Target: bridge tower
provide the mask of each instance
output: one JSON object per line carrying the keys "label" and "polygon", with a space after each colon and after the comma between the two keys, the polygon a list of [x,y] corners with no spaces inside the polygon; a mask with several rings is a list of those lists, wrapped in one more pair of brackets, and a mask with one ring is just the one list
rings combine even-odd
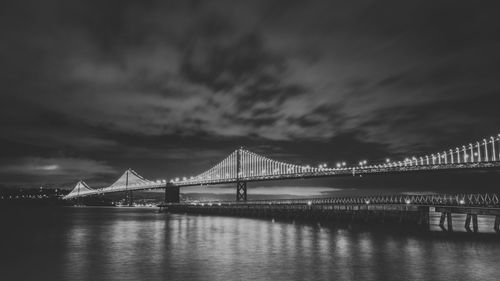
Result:
{"label": "bridge tower", "polygon": [[237,151],[237,159],[236,164],[237,162],[236,177],[236,201],[247,201],[247,182],[243,180],[240,180],[240,176],[242,175],[241,162],[241,156],[242,148],[240,147]]}
{"label": "bridge tower", "polygon": [[[126,204],[130,207],[134,206],[133,205],[133,192],[131,191],[126,191]],[[129,177],[130,170],[129,168],[126,172],[125,189],[129,188],[128,187],[128,185]]]}
{"label": "bridge tower", "polygon": [[134,206],[133,205],[133,192],[131,191],[126,191],[126,205],[130,207]]}

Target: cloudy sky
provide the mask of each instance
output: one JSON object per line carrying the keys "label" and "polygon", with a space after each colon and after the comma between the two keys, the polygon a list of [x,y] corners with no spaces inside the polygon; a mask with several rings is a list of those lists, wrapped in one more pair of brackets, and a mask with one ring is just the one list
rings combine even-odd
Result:
{"label": "cloudy sky", "polygon": [[0,5],[0,114],[1,134],[0,181],[3,186],[70,186],[80,177],[95,185],[109,183],[129,166],[148,178],[165,178],[194,175],[209,167],[240,146],[282,161],[314,165],[342,160],[353,163],[365,158],[372,161],[433,152],[499,133],[500,20],[497,7],[481,1],[126,1],[2,1]]}

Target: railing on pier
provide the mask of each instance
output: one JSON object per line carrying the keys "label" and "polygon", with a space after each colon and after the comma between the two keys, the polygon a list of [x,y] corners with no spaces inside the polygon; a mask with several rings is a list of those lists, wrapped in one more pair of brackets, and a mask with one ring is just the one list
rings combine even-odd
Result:
{"label": "railing on pier", "polygon": [[242,205],[291,204],[305,204],[309,205],[326,204],[408,204],[417,205],[440,206],[453,206],[476,207],[485,207],[500,208],[499,194],[494,193],[489,194],[441,194],[419,195],[395,195],[373,196],[340,197],[320,198],[298,199],[259,200],[255,200],[243,202],[215,201],[185,203],[185,204],[202,205],[211,205],[216,204],[221,205],[244,204]]}

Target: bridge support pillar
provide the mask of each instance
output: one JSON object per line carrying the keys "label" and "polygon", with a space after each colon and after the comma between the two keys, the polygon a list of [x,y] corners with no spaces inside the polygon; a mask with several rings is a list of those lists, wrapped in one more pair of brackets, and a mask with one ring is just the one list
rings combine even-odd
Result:
{"label": "bridge support pillar", "polygon": [[495,218],[494,229],[496,233],[500,233],[500,216],[498,215],[497,214]]}
{"label": "bridge support pillar", "polygon": [[466,217],[465,224],[465,228],[467,232],[472,232],[471,227],[470,229],[471,218],[471,214],[467,214]]}
{"label": "bridge support pillar", "polygon": [[133,192],[131,191],[127,191],[126,194],[126,205],[128,205],[130,207],[134,206],[133,205]]}
{"label": "bridge support pillar", "polygon": [[478,231],[478,223],[477,214],[472,214],[473,228],[474,233],[477,233]]}
{"label": "bridge support pillar", "polygon": [[444,227],[444,223],[446,218],[446,213],[442,212],[440,218],[440,220],[439,225],[442,230],[444,231],[447,229]]}
{"label": "bridge support pillar", "polygon": [[[443,231],[447,231],[451,232],[453,231],[452,220],[451,212],[442,212],[441,214],[440,221],[439,225]],[[444,227],[444,223],[446,219],[447,223],[447,228]]]}
{"label": "bridge support pillar", "polygon": [[180,201],[180,188],[168,182],[165,188],[165,195],[164,202],[167,203],[179,203]]}
{"label": "bridge support pillar", "polygon": [[452,220],[452,216],[451,212],[448,212],[447,215],[447,221],[448,231],[451,232],[453,231]]}
{"label": "bridge support pillar", "polygon": [[247,201],[247,182],[245,181],[237,181],[236,196],[236,201]]}
{"label": "bridge support pillar", "polygon": [[78,197],[76,200],[77,207],[78,206],[84,206],[83,199],[83,197]]}

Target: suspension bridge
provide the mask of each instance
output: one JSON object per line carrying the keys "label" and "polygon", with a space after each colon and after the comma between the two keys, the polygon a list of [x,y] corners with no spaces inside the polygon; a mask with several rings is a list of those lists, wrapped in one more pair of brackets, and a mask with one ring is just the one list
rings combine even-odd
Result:
{"label": "suspension bridge", "polygon": [[391,161],[387,159],[383,163],[372,164],[362,161],[354,165],[349,165],[344,162],[338,162],[333,168],[322,165],[315,167],[287,163],[266,157],[242,148],[237,149],[217,164],[198,175],[186,177],[177,177],[169,179],[153,180],[145,179],[132,169],[128,169],[110,186],[92,189],[84,181],[79,181],[70,193],[62,198],[69,199],[115,192],[129,192],[131,198],[132,191],[165,188],[166,192],[165,196],[167,202],[179,202],[179,188],[188,186],[230,184],[236,184],[236,201],[247,201],[247,182],[293,179],[327,177],[335,177],[393,173],[418,172],[418,171],[429,172],[445,170],[488,169],[500,167],[500,135],[487,138],[475,142],[441,151],[433,154],[407,157],[398,161]]}

